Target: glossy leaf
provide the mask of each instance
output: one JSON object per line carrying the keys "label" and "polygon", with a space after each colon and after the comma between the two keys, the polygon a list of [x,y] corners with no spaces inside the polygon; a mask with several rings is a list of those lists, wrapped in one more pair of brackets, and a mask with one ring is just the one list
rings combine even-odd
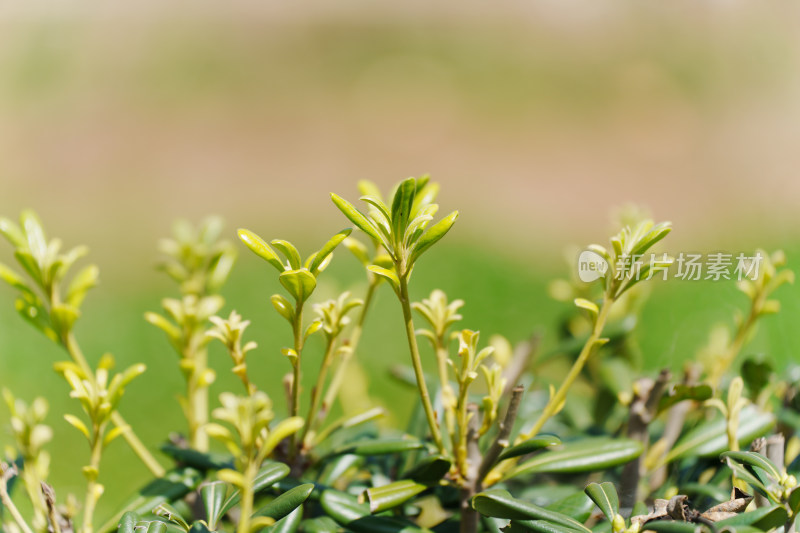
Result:
{"label": "glossy leaf", "polygon": [[749,512],[740,513],[736,516],[719,521],[715,523],[718,529],[725,527],[752,526],[763,531],[767,531],[784,525],[788,518],[787,510],[778,504],[773,506],[761,507]]}
{"label": "glossy leaf", "polygon": [[429,530],[418,527],[408,521],[380,516],[370,516],[369,504],[359,504],[355,498],[348,494],[332,490],[325,490],[322,495],[320,501],[322,507],[326,514],[332,518],[338,523],[355,533],[429,533]]}
{"label": "glossy leaf", "polygon": [[303,516],[303,506],[300,506],[287,516],[277,522],[265,530],[269,533],[296,533],[299,529]]}
{"label": "glossy leaf", "polygon": [[512,520],[510,526],[503,529],[504,533],[521,533],[525,532],[546,533],[574,533],[584,531],[543,520]]}
{"label": "glossy leaf", "polygon": [[293,323],[295,319],[295,313],[294,308],[288,300],[283,296],[279,294],[276,294],[271,297],[271,303],[278,313],[290,323]]}
{"label": "glossy leaf", "polygon": [[396,191],[392,200],[391,212],[392,232],[396,239],[401,238],[408,223],[416,191],[416,180],[413,178],[409,178],[400,183]]}
{"label": "glossy leaf", "polygon": [[[290,473],[290,468],[286,465],[282,463],[272,462],[268,462],[260,470],[255,479],[253,486],[253,492],[256,493],[269,487],[278,481],[286,477]],[[225,502],[220,512],[223,516],[233,507],[238,504],[241,498],[240,490],[235,490],[228,498]]]}
{"label": "glossy leaf", "polygon": [[297,302],[303,302],[309,297],[316,287],[316,279],[309,270],[302,268],[303,269],[285,271],[280,275],[279,279],[281,283],[293,297]]}
{"label": "glossy leaf", "polygon": [[409,479],[428,486],[437,485],[441,480],[449,471],[452,463],[449,459],[439,455],[433,455],[425,458],[416,462],[413,467],[401,476],[405,479]]}
{"label": "glossy leaf", "polygon": [[225,468],[233,468],[233,461],[229,455],[212,452],[201,452],[188,448],[181,448],[167,443],[160,448],[162,452],[177,462],[200,470],[217,470]]}
{"label": "glossy leaf", "polygon": [[729,451],[721,453],[721,457],[730,459],[746,465],[759,468],[764,471],[773,478],[776,482],[781,480],[782,475],[776,465],[764,455],[758,453],[747,451]]}
{"label": "glossy leaf", "polygon": [[134,533],[134,529],[136,525],[139,520],[139,516],[135,513],[131,512],[125,512],[121,518],[117,527],[119,533]]}
{"label": "glossy leaf", "polygon": [[508,447],[502,452],[498,458],[498,462],[504,460],[529,454],[547,447],[563,444],[557,436],[544,434],[545,435],[538,435],[519,444]]}
{"label": "glossy leaf", "polygon": [[509,478],[524,474],[539,473],[573,473],[599,471],[621,465],[634,459],[642,453],[642,446],[639,441],[622,438],[613,439],[602,437],[585,439],[567,443],[558,449],[550,451],[546,451],[519,465],[506,476]]}
{"label": "glossy leaf", "polygon": [[275,267],[279,272],[283,272],[285,270],[284,266],[277,255],[267,243],[257,235],[249,230],[245,229],[239,229],[237,233],[241,241],[252,251],[257,255]]}
{"label": "glossy leaf", "polygon": [[257,511],[254,516],[264,516],[269,517],[275,520],[280,520],[288,515],[298,508],[306,501],[313,491],[315,487],[313,483],[306,483],[293,488],[285,492]]}
{"label": "glossy leaf", "polygon": [[400,282],[398,277],[394,269],[389,269],[376,265],[369,265],[367,268],[369,271],[389,281],[392,287],[395,292],[399,291],[400,287]]}
{"label": "glossy leaf", "polygon": [[209,529],[216,530],[218,521],[222,516],[221,512],[223,508],[227,490],[227,486],[224,482],[218,481],[214,481],[203,485],[200,491],[206,514]]}
{"label": "glossy leaf", "polygon": [[409,480],[401,480],[389,484],[378,487],[373,487],[366,490],[366,497],[369,503],[371,513],[378,513],[393,508],[406,502],[425,490],[427,487]]}
{"label": "glossy leaf", "polygon": [[[663,463],[667,463],[688,456],[697,456],[706,457],[718,455],[727,449],[726,420],[722,417],[716,417],[715,419],[702,423],[690,431],[681,438],[664,458]],[[745,446],[754,439],[765,434],[774,426],[775,418],[771,413],[762,412],[755,406],[749,405],[740,412],[740,423],[737,434],[737,438],[740,444]]]}
{"label": "glossy leaf", "polygon": [[657,533],[700,533],[709,531],[710,529],[700,524],[689,522],[670,520],[651,520],[642,528],[646,531],[653,531]]}
{"label": "glossy leaf", "polygon": [[611,523],[619,513],[619,498],[615,486],[609,482],[591,483],[585,488],[585,492],[600,509]]}
{"label": "glossy leaf", "polygon": [[490,517],[520,520],[543,520],[558,525],[588,533],[590,530],[574,519],[570,517],[534,504],[513,498],[507,491],[494,489],[477,494],[472,501],[472,507],[480,513]]}

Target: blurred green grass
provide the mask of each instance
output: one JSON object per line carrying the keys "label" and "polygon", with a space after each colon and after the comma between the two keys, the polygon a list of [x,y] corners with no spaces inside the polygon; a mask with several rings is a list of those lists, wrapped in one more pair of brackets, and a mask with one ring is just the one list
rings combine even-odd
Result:
{"label": "blurred green grass", "polygon": [[[464,298],[461,327],[481,330],[483,342],[497,332],[516,342],[526,339],[535,329],[544,332],[542,351],[555,347],[558,322],[570,309],[568,304],[551,300],[546,287],[553,277],[568,275],[567,268],[538,263],[534,254],[508,255],[508,251],[487,249],[472,241],[447,242],[429,253],[417,267],[412,282],[412,298],[417,301],[439,287],[452,299]],[[175,295],[175,289],[164,277],[154,276],[149,286],[97,287],[89,297],[76,332],[85,352],[94,361],[107,350],[117,357],[119,368],[143,360],[149,371],[130,386],[121,406],[123,413],[151,450],[156,448],[172,432],[186,429],[175,397],[184,390],[176,359],[161,332],[144,322],[143,312],[158,308],[161,297]],[[61,492],[82,493],[81,467],[88,457],[84,439],[61,418],[64,413],[78,411],[78,403],[68,398],[67,385],[51,369],[52,363],[64,357],[59,349],[21,321],[13,310],[11,289],[0,287],[0,322],[4,325],[0,339],[0,370],[5,384],[26,401],[43,394],[51,404],[49,422],[54,429],[52,481]],[[674,280],[655,284],[636,332],[647,372],[667,366],[675,371],[706,342],[710,327],[719,322],[731,325],[734,311],[745,309],[746,300],[735,288],[733,282],[684,282]],[[289,328],[271,307],[268,296],[281,290],[271,268],[244,250],[225,291],[225,315],[234,308],[252,322],[246,337],[257,341],[260,347],[248,356],[254,381],[271,395],[278,413],[286,412],[280,379],[290,368],[278,350],[290,341]],[[383,287],[369,316],[357,358],[369,378],[369,393],[390,407],[395,421],[402,427],[416,399],[413,391],[388,376],[392,365],[407,363],[407,347],[403,334],[401,312],[393,294]],[[793,360],[800,342],[791,332],[800,315],[798,287],[783,287],[777,296],[784,306],[780,315],[768,317],[744,353],[763,353],[781,368]],[[108,488],[101,501],[100,514],[107,515],[149,477],[147,472],[121,440],[108,449],[101,471],[101,480]],[[364,284],[360,265],[346,253],[339,253],[322,279],[315,302],[349,288],[356,294],[363,294]],[[232,374],[229,358],[218,346],[212,344],[211,363],[219,375],[211,391],[213,399],[223,390],[238,390],[242,386]],[[321,342],[311,341],[305,353],[306,391],[320,358]],[[791,265],[800,260],[800,246],[788,250]],[[424,345],[425,363],[432,369],[432,355]],[[0,424],[7,424],[7,412],[0,412]]]}

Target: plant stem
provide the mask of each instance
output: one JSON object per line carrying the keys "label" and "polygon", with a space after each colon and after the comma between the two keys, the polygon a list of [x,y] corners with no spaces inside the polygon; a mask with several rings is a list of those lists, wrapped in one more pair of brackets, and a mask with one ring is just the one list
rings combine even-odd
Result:
{"label": "plant stem", "polygon": [[377,282],[371,282],[368,286],[364,301],[358,320],[351,333],[349,341],[349,350],[343,354],[340,362],[335,371],[330,384],[326,392],[322,405],[322,415],[325,415],[333,404],[343,381],[348,364],[355,353],[359,344],[366,316],[374,295]]}
{"label": "plant stem", "polygon": [[[587,361],[593,352],[596,344],[600,340],[610,309],[615,301],[613,295],[617,289],[613,286],[605,291],[602,306],[595,321],[593,329],[591,334],[582,348],[576,360],[557,391],[549,400],[540,416],[529,431],[522,433],[516,438],[515,443],[519,443],[529,439],[538,434],[547,421],[555,414],[564,400],[569,389],[579,375]],[[501,479],[503,475],[517,463],[520,458],[514,458],[503,462],[495,467],[486,477],[484,481],[485,485],[492,485]]]}
{"label": "plant stem", "polygon": [[93,437],[90,464],[89,466],[94,472],[87,485],[84,507],[84,511],[82,533],[92,533],[93,529],[93,518],[94,512],[98,498],[98,485],[96,479],[99,469],[102,452],[102,443],[103,427],[99,427],[95,425],[93,428]]}
{"label": "plant stem", "polygon": [[461,512],[460,523],[460,533],[478,533],[479,515],[472,507],[471,502],[480,485],[479,470],[481,459],[481,454],[478,444],[479,432],[478,409],[475,404],[470,404],[464,411],[471,414],[465,436],[467,457],[467,467],[464,473],[464,481],[460,493],[460,508]]}
{"label": "plant stem", "polygon": [[7,510],[21,530],[25,533],[34,533],[30,527],[25,521],[18,509],[13,502],[8,493],[8,488],[7,484],[9,475],[6,471],[10,468],[6,463],[2,463],[0,475],[0,500],[5,508]]}
{"label": "plant stem", "polygon": [[253,512],[253,502],[254,496],[253,485],[258,466],[256,461],[250,461],[244,473],[244,481],[241,493],[240,506],[240,518],[236,533],[250,533],[250,519]]}
{"label": "plant stem", "polygon": [[335,345],[335,337],[330,337],[328,340],[322,363],[318,373],[316,383],[312,390],[311,397],[311,401],[300,441],[302,445],[306,445],[306,439],[312,427],[316,425],[316,420],[321,401],[321,392],[324,385],[328,370],[330,366]]}
{"label": "plant stem", "polygon": [[482,490],[482,482],[491,469],[494,465],[498,457],[505,448],[509,446],[509,438],[513,428],[514,423],[516,419],[519,406],[521,402],[524,391],[524,386],[515,386],[511,391],[511,396],[503,422],[500,424],[498,434],[484,455],[478,473],[478,486],[476,490]]}
{"label": "plant stem", "polygon": [[453,391],[448,378],[448,370],[447,361],[449,358],[449,352],[443,339],[437,339],[436,354],[437,358],[441,392],[445,421],[445,426],[448,434],[453,438],[455,434],[456,417],[450,402],[454,396]]}
{"label": "plant stem", "polygon": [[208,387],[200,384],[199,380],[202,379],[207,369],[207,352],[202,349],[195,350],[190,346],[186,346],[184,353],[184,359],[191,361],[195,364],[187,382],[188,417],[189,429],[189,443],[191,448],[201,452],[206,452],[209,448],[209,440],[204,428],[208,421]]}
{"label": "plant stem", "polygon": [[[128,429],[124,431],[122,435],[128,444],[140,459],[155,477],[162,477],[166,474],[164,469],[153,456],[146,447],[139,439],[118,411],[113,411],[110,418],[116,427],[127,427]],[[62,339],[62,343],[75,363],[84,371],[91,380],[94,380],[94,374],[82,353],[72,332]]]}
{"label": "plant stem", "polygon": [[596,344],[600,339],[611,307],[614,301],[607,293],[604,297],[603,303],[594,325],[591,335],[587,340],[573,365],[554,396],[549,400],[542,413],[530,430],[517,438],[517,443],[531,438],[540,432],[545,423],[551,418],[564,400],[569,389],[579,375],[588,359],[593,352]]}
{"label": "plant stem", "polygon": [[[406,332],[410,350],[412,362],[421,399],[431,433],[434,441],[439,450],[442,455],[447,455],[447,451],[442,440],[441,434],[431,402],[421,362],[413,321],[408,290],[407,273],[399,276],[400,286],[400,291],[399,295],[404,317]],[[400,272],[399,267],[396,271]]]}
{"label": "plant stem", "polygon": [[[300,393],[301,367],[301,357],[303,345],[303,333],[302,329],[303,323],[303,302],[297,301],[295,308],[295,319],[293,324],[294,344],[294,349],[296,354],[296,358],[293,363],[292,387],[291,394],[291,400],[289,408],[290,416],[298,416],[299,411]],[[295,432],[290,439],[290,457],[294,458],[297,452],[298,444],[298,436]]]}

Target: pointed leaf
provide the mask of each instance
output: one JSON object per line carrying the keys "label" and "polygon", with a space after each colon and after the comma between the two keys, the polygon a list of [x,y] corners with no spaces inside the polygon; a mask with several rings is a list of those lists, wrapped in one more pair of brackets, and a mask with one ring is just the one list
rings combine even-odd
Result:
{"label": "pointed leaf", "polygon": [[590,530],[574,519],[570,517],[534,504],[513,498],[507,491],[493,489],[477,494],[472,501],[472,507],[483,515],[497,518],[523,520],[544,520],[548,522],[588,533]]}
{"label": "pointed leaf", "polygon": [[519,444],[508,447],[502,452],[498,458],[498,462],[503,460],[526,455],[544,448],[552,446],[556,446],[562,444],[561,440],[557,436],[544,434],[538,435]]}
{"label": "pointed leaf", "polygon": [[321,264],[334,250],[334,249],[348,237],[352,231],[352,229],[348,228],[341,231],[332,237],[317,253],[310,266],[310,270],[315,276],[319,273]]}
{"label": "pointed leaf", "polygon": [[368,439],[346,444],[337,448],[333,453],[334,455],[347,454],[353,454],[367,456],[400,453],[422,449],[425,447],[423,442],[413,439],[384,439],[380,440],[372,439]]}
{"label": "pointed leaf", "polygon": [[458,211],[454,211],[425,231],[414,246],[410,261],[412,264],[428,249],[441,239],[450,229],[460,214]]}
{"label": "pointed leaf", "polygon": [[296,270],[301,268],[302,261],[299,252],[293,244],[285,240],[277,239],[271,241],[271,244],[280,250],[284,255],[286,257],[291,268]]}
{"label": "pointed leaf", "polygon": [[342,198],[331,192],[331,197],[334,203],[351,222],[365,233],[378,242],[383,242],[376,225],[371,221],[351,204]]}
{"label": "pointed leaf", "polygon": [[602,437],[584,439],[567,443],[558,449],[544,452],[521,464],[509,473],[505,478],[509,478],[524,474],[537,473],[571,473],[600,471],[627,463],[642,454],[642,445],[639,441],[623,438],[614,439]]}
{"label": "pointed leaf", "polygon": [[201,488],[201,495],[205,510],[209,529],[216,530],[218,522],[222,516],[221,512],[223,507],[227,490],[227,486],[224,482],[218,481],[215,481],[204,484]]}
{"label": "pointed leaf", "polygon": [[294,322],[295,318],[295,314],[294,309],[290,302],[283,296],[279,294],[276,294],[271,297],[271,302],[278,313],[286,319],[290,324]]}
{"label": "pointed leaf", "polygon": [[297,533],[300,525],[303,519],[303,505],[294,510],[294,511],[265,530],[268,533]]}
{"label": "pointed leaf", "polygon": [[256,234],[246,229],[239,229],[237,232],[239,238],[247,247],[257,255],[275,267],[280,272],[284,272],[284,267],[277,255],[267,243]]}
{"label": "pointed leaf", "polygon": [[402,238],[409,220],[411,210],[416,192],[416,182],[415,178],[409,178],[400,183],[395,193],[392,202],[391,214],[392,232],[395,239]]}
{"label": "pointed leaf", "polygon": [[746,465],[759,468],[764,471],[778,483],[782,476],[776,465],[769,459],[765,456],[758,453],[747,451],[729,451],[721,453],[721,457],[730,459]]}
{"label": "pointed leaf", "polygon": [[367,268],[369,271],[379,276],[388,280],[392,287],[395,292],[398,292],[400,288],[400,282],[398,277],[394,270],[381,267],[377,265],[369,265]]}
{"label": "pointed leaf", "polygon": [[253,516],[264,516],[269,517],[275,520],[280,520],[291,513],[306,501],[313,491],[315,487],[313,483],[306,483],[293,488],[285,492],[257,511]]}
{"label": "pointed leaf", "polygon": [[[256,477],[253,488],[254,494],[272,485],[287,476],[291,469],[286,465],[282,463],[272,462],[267,462],[261,469]],[[219,515],[223,516],[233,507],[238,504],[241,498],[241,494],[239,490],[235,490],[228,498],[223,505]]]}

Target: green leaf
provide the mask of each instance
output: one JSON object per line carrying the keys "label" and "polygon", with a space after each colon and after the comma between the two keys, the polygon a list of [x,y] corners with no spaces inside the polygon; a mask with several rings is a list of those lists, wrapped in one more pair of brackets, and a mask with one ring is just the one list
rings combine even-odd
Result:
{"label": "green leaf", "polygon": [[253,516],[264,516],[279,520],[287,516],[305,502],[311,494],[315,487],[313,483],[306,483],[293,488],[280,495],[268,504],[257,511]]}
{"label": "green leaf", "polygon": [[309,297],[316,287],[316,279],[309,270],[302,268],[303,269],[285,271],[280,275],[279,279],[281,283],[294,298],[299,302],[303,302]]}
{"label": "green leaf", "polygon": [[295,314],[294,309],[290,302],[283,296],[279,294],[276,294],[271,297],[271,302],[278,313],[282,316],[291,324],[293,324],[295,319]]}
{"label": "green leaf", "polygon": [[574,298],[574,304],[578,307],[586,310],[589,312],[595,317],[599,314],[599,308],[596,303],[586,299],[582,298]]}
{"label": "green leaf", "polygon": [[409,479],[428,486],[436,486],[449,471],[452,464],[450,460],[443,456],[439,455],[433,455],[420,460],[402,475],[402,478]]}
{"label": "green leaf", "polygon": [[529,454],[547,447],[563,444],[557,436],[544,434],[538,435],[519,444],[508,447],[502,452],[498,458],[498,462],[504,460]]}
{"label": "green leaf", "polygon": [[36,260],[30,252],[23,249],[14,251],[14,255],[18,262],[38,286],[42,287],[44,284],[42,273]]}
{"label": "green leaf", "polygon": [[334,193],[331,193],[332,201],[353,224],[377,242],[384,242],[375,224],[348,202]]}
{"label": "green leaf", "polygon": [[271,244],[277,248],[283,253],[292,269],[296,270],[301,268],[302,262],[299,252],[293,244],[285,240],[276,239],[271,241]]}
{"label": "green leaf", "polygon": [[420,528],[409,521],[381,516],[369,516],[369,506],[365,504],[359,504],[355,498],[348,494],[333,490],[325,490],[322,495],[320,501],[322,507],[326,514],[332,518],[338,523],[355,533],[431,533],[428,529]]}
{"label": "green leaf", "polygon": [[[290,473],[290,468],[286,465],[282,463],[272,462],[268,462],[261,468],[254,481],[253,488],[253,492],[256,493],[269,487],[278,481],[286,477]],[[223,505],[220,513],[222,517],[233,507],[238,504],[241,498],[241,494],[240,490],[235,490],[228,498]]]}
{"label": "green leaf", "polygon": [[658,410],[659,413],[680,402],[686,400],[701,401],[705,401],[713,396],[713,390],[710,385],[706,384],[692,385],[676,384],[666,393],[662,397],[659,403]]}
{"label": "green leaf", "polygon": [[239,239],[252,251],[257,255],[275,267],[279,272],[283,272],[285,270],[284,266],[277,255],[267,243],[256,234],[246,229],[239,229],[237,232]]}
{"label": "green leaf", "polygon": [[[697,456],[706,457],[718,455],[729,448],[726,431],[726,419],[720,416],[702,423],[684,435],[668,453],[661,463],[666,464],[677,459],[690,456]],[[750,405],[741,410],[740,416],[740,423],[737,434],[738,442],[745,446],[754,439],[765,434],[774,426],[775,420],[774,415],[760,411],[756,406]]]}
{"label": "green leaf", "polygon": [[409,220],[411,210],[416,192],[416,178],[409,178],[400,183],[395,193],[392,202],[391,217],[393,238],[397,239],[402,238]]}
{"label": "green leaf", "polygon": [[800,509],[800,487],[795,487],[791,492],[787,501],[788,504],[793,516],[797,514]]}
{"label": "green leaf", "polygon": [[583,492],[577,492],[573,494],[546,506],[547,509],[554,511],[573,518],[582,523],[584,523],[590,516],[594,509],[594,502]]}
{"label": "green leaf", "polygon": [[217,523],[222,516],[221,512],[223,507],[227,490],[227,484],[220,481],[213,481],[203,485],[200,491],[206,514],[209,529],[213,530],[217,530]]}
{"label": "green leaf", "polygon": [[31,293],[31,289],[26,284],[25,280],[4,264],[0,263],[0,278],[11,286],[24,292]]}
{"label": "green leaf", "polygon": [[721,454],[721,458],[728,458],[743,464],[759,468],[764,471],[776,481],[774,482],[779,482],[782,476],[777,466],[768,458],[758,453],[747,451],[728,451]]}
{"label": "green leaf", "polygon": [[749,512],[740,513],[736,516],[719,521],[715,523],[718,529],[726,527],[732,527],[737,528],[743,526],[752,526],[763,531],[768,531],[784,525],[788,519],[788,515],[786,509],[779,505],[775,505],[767,507],[761,507]]}
{"label": "green leaf", "polygon": [[181,467],[170,471],[164,477],[153,480],[140,489],[135,497],[128,501],[117,514],[97,530],[102,531],[109,531],[115,528],[123,515],[128,511],[142,516],[150,514],[154,508],[163,503],[177,501],[196,489],[203,479],[202,475],[196,469],[189,467]]}
{"label": "green leaf", "polygon": [[351,234],[352,230],[350,227],[341,231],[332,237],[316,254],[310,266],[310,270],[315,276],[318,275],[324,260],[333,252],[335,248],[347,238]]}
{"label": "green leaf", "polygon": [[513,498],[506,490],[493,489],[477,494],[472,501],[472,508],[484,515],[497,518],[521,520],[543,520],[558,525],[587,533],[591,531],[576,520],[570,517],[534,504]]}
{"label": "green leaf", "polygon": [[117,527],[118,533],[134,533],[134,528],[139,520],[139,516],[135,513],[131,512],[125,512],[121,518]]}
{"label": "green leaf", "polygon": [[48,246],[42,225],[36,213],[31,210],[24,210],[20,216],[20,224],[26,236],[27,240],[28,248],[31,254],[42,267]]}
{"label": "green leaf", "polygon": [[614,439],[602,437],[584,439],[567,443],[558,449],[544,452],[518,466],[508,474],[506,478],[514,477],[522,474],[539,473],[574,473],[599,471],[621,465],[634,459],[642,453],[642,446],[639,441],[623,438]]}
{"label": "green leaf", "polygon": [[709,532],[708,528],[702,525],[688,522],[669,520],[651,520],[643,527],[645,531],[653,531],[657,533],[696,533]]}
{"label": "green leaf", "polygon": [[303,506],[300,506],[287,516],[277,522],[265,530],[269,533],[296,533],[298,530],[303,518]]}
{"label": "green leaf", "polygon": [[80,311],[76,308],[68,304],[57,304],[52,307],[51,312],[51,320],[54,328],[59,335],[63,337],[64,336],[71,331],[74,324],[80,316]]}
{"label": "green leaf", "polygon": [[301,522],[300,528],[303,533],[338,533],[342,530],[334,520],[326,516],[322,516],[322,517],[307,519]]}
{"label": "green leaf", "polygon": [[337,448],[332,455],[349,454],[353,454],[367,456],[400,453],[422,449],[425,447],[423,442],[413,439],[384,439],[380,440],[372,439],[363,440],[346,444]]}
{"label": "green leaf", "polygon": [[438,222],[429,228],[422,235],[417,242],[411,255],[410,262],[412,264],[428,249],[441,239],[450,229],[460,214],[458,211],[454,211]]}
{"label": "green leaf", "polygon": [[547,533],[575,533],[584,530],[577,530],[577,529],[541,520],[512,520],[510,526],[504,529],[504,533],[520,533],[524,532]]}
{"label": "green leaf", "polygon": [[372,513],[378,513],[393,508],[406,502],[425,490],[427,487],[409,480],[401,480],[378,487],[373,487],[366,490],[366,496]]}
{"label": "green leaf", "polygon": [[585,488],[585,492],[600,509],[607,518],[609,522],[613,522],[615,518],[619,513],[619,501],[617,492],[613,483],[608,482],[604,482],[600,484],[596,483],[591,483]]}
{"label": "green leaf", "polygon": [[153,514],[165,518],[185,531],[189,531],[190,526],[177,510],[174,507],[167,503],[162,503],[153,510]]}

